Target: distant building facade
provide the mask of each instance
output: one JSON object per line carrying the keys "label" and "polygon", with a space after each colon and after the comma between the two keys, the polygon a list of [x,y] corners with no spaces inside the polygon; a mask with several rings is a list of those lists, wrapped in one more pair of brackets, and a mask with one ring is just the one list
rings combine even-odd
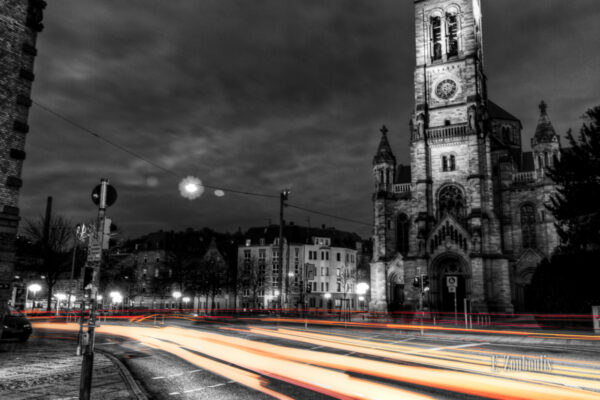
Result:
{"label": "distant building facade", "polygon": [[[557,247],[558,239],[552,215],[544,208],[556,187],[544,173],[560,155],[560,141],[550,121],[545,103],[540,104],[540,117],[532,143],[532,152],[523,152],[521,145],[522,125],[518,119],[488,99],[484,72],[480,0],[415,0],[416,37],[415,106],[409,131],[411,165],[397,165],[384,126],[380,143],[373,161],[374,189],[374,213],[373,262],[371,266],[371,310],[415,309],[419,303],[420,290],[411,284],[416,276],[429,276],[430,290],[424,294],[424,305],[432,310],[454,311],[454,297],[457,297],[459,310],[463,310],[463,300],[467,300],[473,311],[509,311],[526,309],[526,287],[530,283],[537,264]],[[449,279],[458,283],[454,293],[450,287]]]}
{"label": "distant building facade", "polygon": [[25,159],[25,141],[29,128],[27,123],[29,111],[32,101],[30,96],[34,77],[34,61],[37,54],[36,43],[38,33],[42,31],[43,9],[47,6],[44,0],[5,0],[0,5],[0,173],[0,321],[3,317],[6,305],[11,296],[11,285],[14,275],[15,241],[19,219],[18,197],[22,184],[21,175],[23,163]]}
{"label": "distant building facade", "polygon": [[[189,230],[185,232],[156,232],[132,241],[118,250],[121,260],[117,268],[121,270],[132,270],[133,276],[127,295],[130,306],[146,308],[178,308],[180,304],[183,308],[206,309],[220,309],[233,308],[235,301],[230,286],[230,271],[236,269],[231,263],[233,257],[226,257],[227,247],[235,249],[235,245],[224,239],[219,241],[220,247],[211,232]],[[220,275],[222,279],[218,282],[211,282],[212,290],[207,289],[201,269],[208,265],[209,259],[214,261],[214,274]],[[172,294],[177,291],[182,292],[182,300],[177,300]]]}
{"label": "distant building facade", "polygon": [[272,225],[267,227],[252,228],[245,235],[245,241],[238,249],[238,306],[244,308],[277,308],[281,305],[285,308],[302,308],[306,306],[313,309],[339,309],[343,305],[347,308],[358,308],[356,287],[359,277],[357,266],[362,255],[362,239],[355,234],[341,231],[331,228],[312,228],[293,225],[284,226],[283,264],[279,256],[279,226]]}

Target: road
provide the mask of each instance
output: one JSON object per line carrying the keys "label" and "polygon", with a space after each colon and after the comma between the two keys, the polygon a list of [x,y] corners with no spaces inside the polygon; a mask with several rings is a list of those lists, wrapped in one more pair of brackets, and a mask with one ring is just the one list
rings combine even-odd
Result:
{"label": "road", "polygon": [[[309,325],[269,321],[211,321],[195,322],[185,319],[167,320],[167,326],[157,327],[148,321],[107,323],[98,328],[97,348],[110,352],[120,358],[152,399],[329,399],[474,399],[478,398],[517,399],[600,399],[600,336],[538,334],[540,341],[531,342],[532,335],[523,332],[501,335],[448,332],[428,327],[424,334],[392,326],[356,326],[345,328],[338,326]],[[38,330],[75,332],[79,325],[59,323],[35,323],[34,328]]]}

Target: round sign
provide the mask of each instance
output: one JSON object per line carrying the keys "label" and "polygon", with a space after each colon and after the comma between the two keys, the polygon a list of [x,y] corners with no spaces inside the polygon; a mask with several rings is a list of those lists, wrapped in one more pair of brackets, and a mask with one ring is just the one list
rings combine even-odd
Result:
{"label": "round sign", "polygon": [[[106,198],[106,206],[108,207],[112,206],[115,202],[117,198],[117,193],[115,188],[111,185],[107,185]],[[100,201],[100,197],[101,185],[97,185],[93,190],[91,196],[92,200],[94,204],[99,205]]]}

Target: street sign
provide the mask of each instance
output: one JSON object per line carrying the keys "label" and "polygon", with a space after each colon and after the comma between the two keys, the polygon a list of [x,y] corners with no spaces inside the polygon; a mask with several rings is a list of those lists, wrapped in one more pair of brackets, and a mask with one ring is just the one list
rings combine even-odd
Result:
{"label": "street sign", "polygon": [[88,256],[87,258],[88,262],[93,262],[100,261],[101,259],[101,246],[98,239],[97,239],[96,235],[92,235],[89,237],[88,252]]}
{"label": "street sign", "polygon": [[449,286],[448,289],[449,293],[456,293],[456,287],[454,286]]}
{"label": "street sign", "polygon": [[[109,184],[106,189],[106,206],[108,207],[112,206],[115,202],[117,198],[117,192],[115,188]],[[100,199],[101,185],[97,185],[93,190],[91,196],[92,200],[95,205],[99,205]]]}
{"label": "street sign", "polygon": [[458,280],[456,276],[447,276],[446,279],[447,284],[448,288],[452,288],[450,287],[456,288],[458,285]]}

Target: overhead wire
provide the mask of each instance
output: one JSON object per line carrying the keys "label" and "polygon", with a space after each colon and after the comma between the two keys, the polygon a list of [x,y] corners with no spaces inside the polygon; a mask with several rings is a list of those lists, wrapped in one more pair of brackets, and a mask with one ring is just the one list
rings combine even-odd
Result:
{"label": "overhead wire", "polygon": [[[44,111],[69,124],[118,149],[170,175],[179,179],[184,179],[182,175],[159,164],[136,152],[105,137],[100,133],[84,126],[81,124],[65,116],[45,105],[33,100],[31,102]],[[210,185],[203,182],[202,186],[212,189],[219,190],[226,192],[238,194],[266,198],[280,198],[280,195],[254,192]],[[310,213],[357,224],[371,226],[371,224],[360,221],[334,215],[288,203],[285,206]]]}

